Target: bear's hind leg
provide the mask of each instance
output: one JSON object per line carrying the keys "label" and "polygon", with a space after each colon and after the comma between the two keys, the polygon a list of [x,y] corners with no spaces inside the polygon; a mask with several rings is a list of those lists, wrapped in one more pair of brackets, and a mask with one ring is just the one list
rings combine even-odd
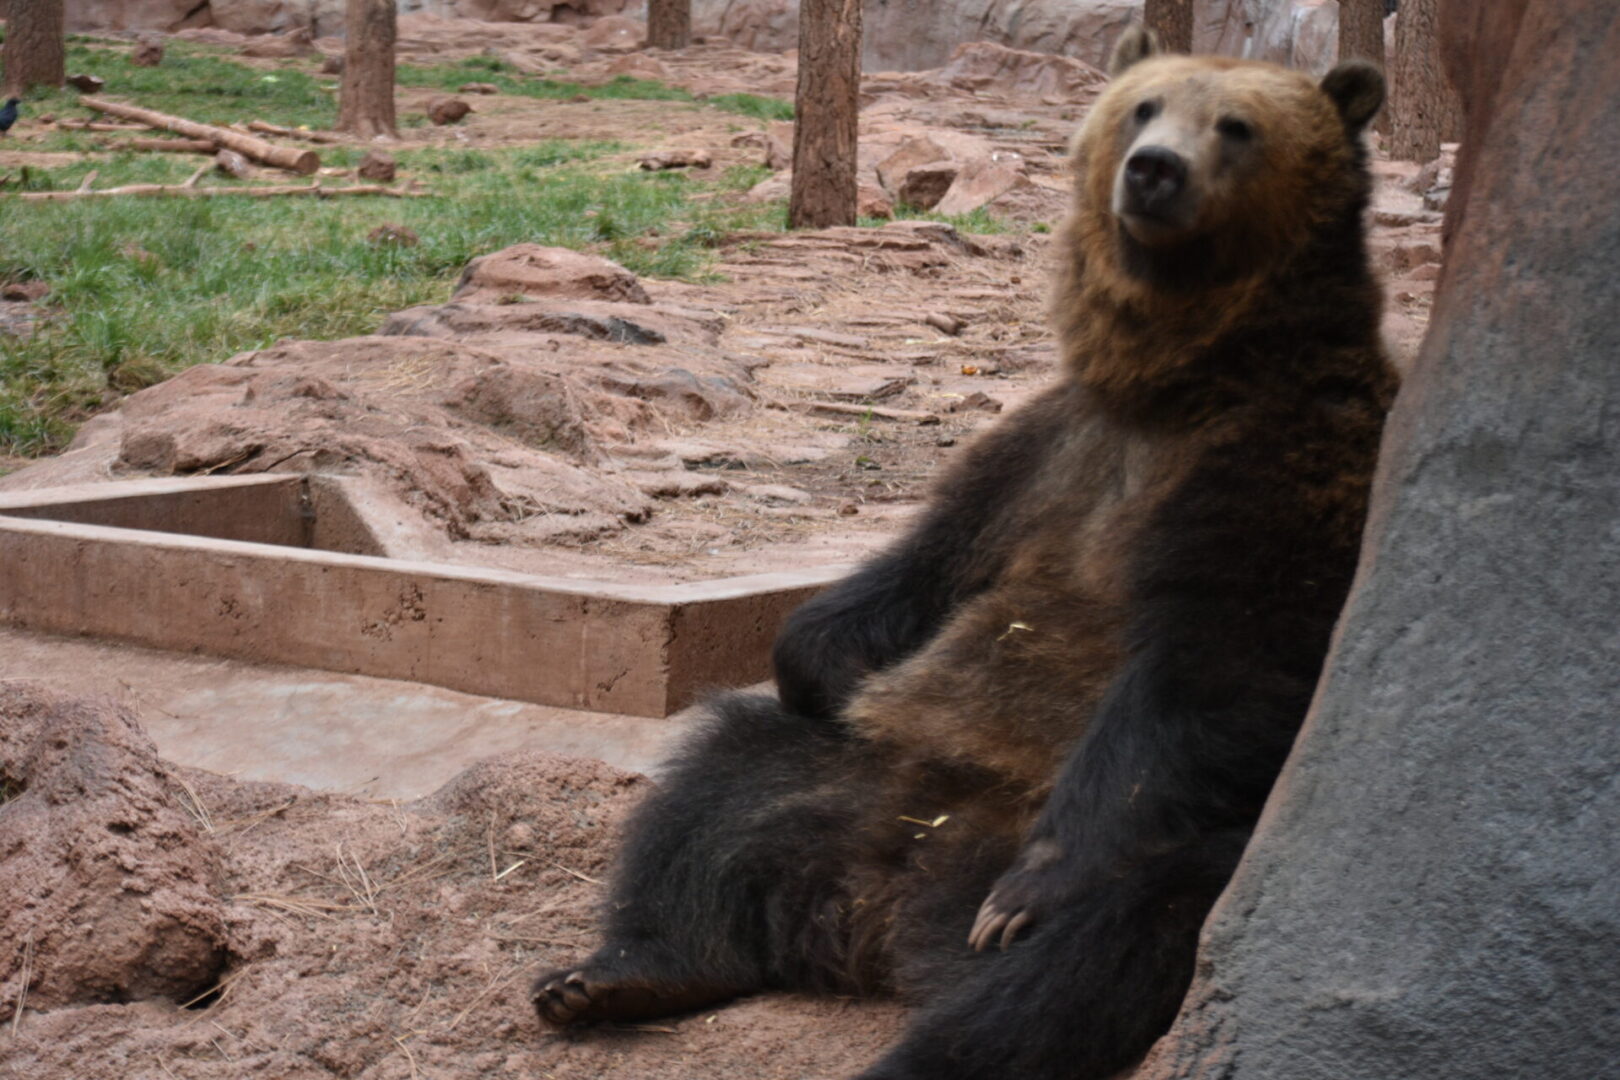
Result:
{"label": "bear's hind leg", "polygon": [[605,912],[605,944],[587,960],[540,976],[531,993],[541,1019],[558,1027],[593,1020],[638,1020],[690,1010],[763,988],[848,988],[841,897],[856,810],[861,745],[835,724],[793,716],[769,695],[733,694],[713,702],[710,721],[674,760],[658,789],[639,807],[629,824]]}
{"label": "bear's hind leg", "polygon": [[1004,951],[971,954],[963,936],[959,984],[940,988],[935,1003],[913,1019],[902,1042],[857,1080],[1107,1080],[1133,1064],[1171,1024],[1193,975],[1199,927],[1240,860],[1249,830],[1233,828],[1147,860],[1115,877],[1099,882]]}

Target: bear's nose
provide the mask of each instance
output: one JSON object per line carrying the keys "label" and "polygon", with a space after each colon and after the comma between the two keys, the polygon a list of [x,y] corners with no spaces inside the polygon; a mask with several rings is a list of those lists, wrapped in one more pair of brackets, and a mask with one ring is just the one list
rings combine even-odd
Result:
{"label": "bear's nose", "polygon": [[1163,208],[1184,190],[1188,173],[1187,163],[1179,154],[1163,146],[1150,146],[1138,150],[1130,156],[1125,165],[1125,179],[1127,188],[1137,209],[1151,212]]}

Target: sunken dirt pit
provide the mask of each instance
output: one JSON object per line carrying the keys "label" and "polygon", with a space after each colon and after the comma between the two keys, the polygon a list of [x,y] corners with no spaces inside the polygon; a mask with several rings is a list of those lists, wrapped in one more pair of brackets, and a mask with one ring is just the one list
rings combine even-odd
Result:
{"label": "sunken dirt pit", "polygon": [[[89,421],[69,451],[0,477],[0,491],[150,476],[274,472],[340,472],[367,494],[358,504],[391,555],[617,581],[670,582],[855,561],[895,532],[951,449],[1052,377],[1053,353],[1043,316],[1048,234],[1067,200],[1061,148],[1103,78],[1078,62],[971,45],[942,71],[868,76],[862,120],[863,176],[874,208],[916,171],[948,163],[957,173],[945,209],[985,208],[1005,231],[980,237],[931,220],[789,235],[766,232],[716,237],[712,284],[640,279],[596,256],[523,244],[476,260],[444,303],[396,313],[359,340],[289,342],[191,369]],[[528,977],[587,951],[619,824],[650,781],[592,760],[516,751],[471,767],[431,796],[408,802],[243,781],[163,762],[128,703],[7,678],[0,688],[0,1074],[22,1080],[227,1077],[795,1078],[847,1076],[872,1061],[904,1019],[893,1003],[770,995],[675,1020],[568,1037],[541,1033],[526,1002]],[[710,111],[645,102],[544,103],[494,95],[456,130],[411,129],[405,139],[479,147],[550,138],[615,139],[643,153],[680,146],[709,152],[717,169],[779,157],[788,133],[761,121],[739,136]],[[489,47],[574,65],[583,81],[629,72],[710,94],[738,89],[791,96],[793,60],[706,43],[680,54],[638,53],[605,32],[468,23],[414,35],[402,19],[404,46],[471,55]],[[1373,247],[1390,285],[1389,330],[1399,361],[1408,362],[1422,334],[1439,255],[1434,173],[1379,160]],[[0,333],[34,317],[9,301]],[[755,197],[780,197],[780,172]]]}

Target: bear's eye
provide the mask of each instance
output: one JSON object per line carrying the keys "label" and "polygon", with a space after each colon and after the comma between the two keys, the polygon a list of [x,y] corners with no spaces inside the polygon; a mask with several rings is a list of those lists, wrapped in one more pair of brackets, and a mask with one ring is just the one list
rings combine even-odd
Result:
{"label": "bear's eye", "polygon": [[1244,121],[1233,117],[1222,118],[1215,127],[1222,137],[1235,141],[1246,141],[1252,138],[1254,133],[1252,127]]}
{"label": "bear's eye", "polygon": [[1144,124],[1153,119],[1158,114],[1159,106],[1157,102],[1149,100],[1141,102],[1136,108],[1134,114],[1137,124]]}

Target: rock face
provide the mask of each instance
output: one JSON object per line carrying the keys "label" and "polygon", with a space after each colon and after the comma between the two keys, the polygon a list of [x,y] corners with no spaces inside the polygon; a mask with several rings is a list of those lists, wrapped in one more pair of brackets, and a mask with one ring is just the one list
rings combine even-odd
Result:
{"label": "rock face", "polygon": [[[303,29],[317,36],[342,36],[345,0],[158,0],[65,0],[66,25],[70,32],[153,29],[167,31],[214,27],[242,34],[281,34]],[[400,15],[419,14],[500,22],[547,22],[570,23],[618,14],[642,7],[633,0],[398,0]]]}
{"label": "rock face", "polygon": [[[1611,1075],[1620,1050],[1620,906],[1615,889],[1620,858],[1620,742],[1616,615],[1620,608],[1620,326],[1614,317],[1620,291],[1609,268],[1620,253],[1620,221],[1611,213],[1620,169],[1620,70],[1586,63],[1584,49],[1620,31],[1620,11],[1604,0],[1558,0],[1528,5],[1491,1],[1478,16],[1491,26],[1510,4],[1524,10],[1516,51],[1474,56],[1498,88],[1424,350],[1392,417],[1360,571],[1317,702],[1243,866],[1206,927],[1200,972],[1177,1024],[1137,1073],[1139,1080],[1446,1076],[1458,1080],[1527,1076],[1567,1079]],[[1560,183],[1546,185],[1546,161],[1557,159]]]}
{"label": "rock face", "polygon": [[[1022,50],[1059,55],[1103,66],[1118,34],[1141,14],[1142,0],[865,0],[862,66],[869,71],[908,71],[942,66],[963,42],[986,41]],[[241,34],[283,34],[304,29],[316,36],[341,36],[344,0],[90,0],[66,0],[67,25],[73,31],[219,28]],[[1194,50],[1260,58],[1324,73],[1331,66],[1336,52],[1337,3],[1333,0],[1211,0],[1199,8]],[[641,48],[646,4],[637,0],[399,0],[401,15],[534,24],[588,24],[586,48],[607,51]],[[767,53],[797,48],[798,0],[693,0],[693,30],[699,36],[722,36],[745,48]]]}
{"label": "rock face", "polygon": [[31,1008],[164,997],[182,1002],[211,986],[228,957],[222,904],[215,891],[220,853],[181,804],[187,797],[129,711],[109,701],[65,699],[28,683],[0,683],[0,943],[0,1020],[9,1020],[27,979],[26,1005]]}
{"label": "rock face", "polygon": [[[1096,64],[1104,63],[1116,37],[1140,10],[1141,0],[943,0],[867,0],[863,13],[863,67],[868,71],[922,69],[944,65],[956,47],[966,41],[982,40],[1030,51],[1060,54]],[[749,48],[772,52],[797,47],[798,4],[793,0],[693,0],[694,29],[700,34],[719,34]]]}

